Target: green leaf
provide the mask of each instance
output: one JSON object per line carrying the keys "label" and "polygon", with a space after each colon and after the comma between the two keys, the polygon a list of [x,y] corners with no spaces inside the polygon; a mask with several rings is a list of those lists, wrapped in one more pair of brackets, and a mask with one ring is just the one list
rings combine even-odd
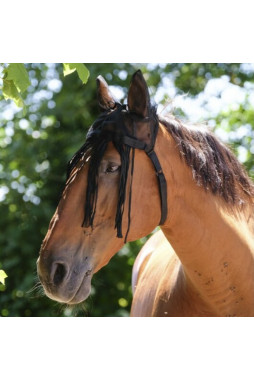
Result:
{"label": "green leaf", "polygon": [[83,83],[83,84],[87,83],[87,81],[89,77],[89,71],[83,63],[65,63],[63,64],[64,68],[64,76],[68,75],[74,72],[75,71],[77,71],[79,77]]}
{"label": "green leaf", "polygon": [[6,273],[2,270],[0,270],[0,284],[1,282],[4,286],[5,284],[5,278],[7,278],[8,277]]}
{"label": "green leaf", "polygon": [[16,87],[19,92],[23,92],[27,89],[30,84],[30,82],[28,74],[24,65],[25,64],[19,63],[12,63],[8,65],[8,66],[5,70],[6,75],[5,79],[10,81],[12,80]]}
{"label": "green leaf", "polygon": [[65,63],[63,63],[63,72],[64,76],[66,76],[74,72],[75,70],[76,72],[76,67],[72,67],[70,66],[75,64]]}
{"label": "green leaf", "polygon": [[77,72],[79,76],[79,77],[83,83],[83,84],[87,83],[89,76],[90,73],[89,72],[85,65],[81,63],[77,63],[76,66]]}
{"label": "green leaf", "polygon": [[24,104],[23,100],[14,83],[12,80],[7,80],[5,77],[3,80],[3,87],[2,89],[4,98],[6,99],[10,99],[14,101],[18,107],[24,107]]}

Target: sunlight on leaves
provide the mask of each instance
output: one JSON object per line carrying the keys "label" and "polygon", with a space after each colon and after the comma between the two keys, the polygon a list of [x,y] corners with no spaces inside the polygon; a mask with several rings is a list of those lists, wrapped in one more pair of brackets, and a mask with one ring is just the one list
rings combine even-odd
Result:
{"label": "sunlight on leaves", "polygon": [[66,76],[74,72],[75,71],[77,71],[78,75],[84,85],[87,81],[89,77],[89,71],[83,63],[63,63],[64,71],[64,76]]}
{"label": "sunlight on leaves", "polygon": [[0,284],[1,282],[4,286],[5,284],[5,278],[7,278],[8,277],[6,273],[2,270],[0,270]]}
{"label": "sunlight on leaves", "polygon": [[6,75],[5,79],[11,81],[11,79],[19,92],[23,92],[27,89],[30,84],[30,82],[28,74],[24,65],[25,64],[19,63],[10,63],[8,67],[5,70]]}
{"label": "sunlight on leaves", "polygon": [[13,100],[18,107],[24,107],[24,103],[19,92],[18,91],[13,81],[11,80],[4,79],[3,82],[3,95],[5,99],[9,99]]}
{"label": "sunlight on leaves", "polygon": [[3,79],[3,85],[2,90],[4,98],[13,100],[18,107],[23,108],[23,115],[27,114],[26,113],[26,108],[23,100],[21,94],[27,89],[30,84],[29,77],[24,64],[18,63],[10,63],[3,71],[4,75]]}
{"label": "sunlight on leaves", "polygon": [[76,65],[75,64],[67,63],[63,63],[63,72],[64,76],[66,76],[74,72],[75,70],[76,72],[76,67],[72,65]]}

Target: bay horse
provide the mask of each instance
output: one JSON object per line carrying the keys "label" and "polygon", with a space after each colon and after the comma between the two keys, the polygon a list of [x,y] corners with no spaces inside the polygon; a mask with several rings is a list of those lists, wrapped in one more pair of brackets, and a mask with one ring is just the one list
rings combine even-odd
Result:
{"label": "bay horse", "polygon": [[157,115],[156,107],[152,106],[147,85],[140,70],[133,75],[129,88],[127,105],[120,104],[113,96],[106,82],[101,76],[97,78],[97,92],[101,114],[89,129],[86,141],[69,163],[67,181],[60,201],[43,242],[37,264],[38,274],[47,296],[62,303],[78,304],[90,295],[92,275],[103,267],[126,242],[136,240],[149,234],[160,224],[160,229],[145,244],[135,262],[133,273],[133,301],[130,316],[254,316],[254,218],[253,207],[254,187],[245,170],[228,147],[220,142],[208,128],[186,125],[172,115],[164,116]]}

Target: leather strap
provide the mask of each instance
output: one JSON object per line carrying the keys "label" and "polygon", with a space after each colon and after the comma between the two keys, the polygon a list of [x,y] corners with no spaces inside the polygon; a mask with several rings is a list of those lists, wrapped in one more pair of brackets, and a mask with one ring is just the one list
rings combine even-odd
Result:
{"label": "leather strap", "polygon": [[133,148],[136,148],[141,150],[145,150],[147,146],[146,143],[143,142],[133,138],[126,136],[124,136],[123,139],[123,143]]}
{"label": "leather strap", "polygon": [[156,171],[156,174],[158,178],[160,194],[161,202],[161,219],[158,225],[162,225],[165,221],[167,217],[167,186],[166,179],[163,172],[158,158],[154,150],[153,149],[148,152],[146,152],[146,153],[151,160],[153,164]]}
{"label": "leather strap", "polygon": [[165,177],[158,158],[157,155],[153,149],[149,149],[145,143],[136,139],[131,138],[127,136],[123,136],[123,143],[133,148],[144,150],[152,162],[154,166],[158,180],[160,194],[161,204],[161,218],[159,224],[160,225],[162,225],[165,221],[167,217],[167,186],[166,179]]}

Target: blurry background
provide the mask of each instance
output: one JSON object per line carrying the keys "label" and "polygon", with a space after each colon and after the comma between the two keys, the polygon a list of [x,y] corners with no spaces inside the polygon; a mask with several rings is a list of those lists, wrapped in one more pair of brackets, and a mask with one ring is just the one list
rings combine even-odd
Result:
{"label": "blurry background", "polygon": [[62,64],[26,64],[31,83],[24,96],[27,109],[26,115],[10,101],[0,99],[0,269],[4,269],[8,276],[5,281],[5,286],[0,284],[0,316],[128,316],[132,298],[131,287],[131,270],[136,255],[147,238],[128,244],[111,260],[109,264],[93,277],[93,285],[91,297],[78,310],[63,306],[45,297],[37,286],[36,263],[40,246],[58,202],[65,179],[67,162],[84,141],[87,129],[98,115],[96,95],[96,78],[100,73],[112,86],[112,91],[120,101],[125,100],[130,79],[135,70],[141,69],[148,83],[151,96],[158,105],[159,112],[164,113],[171,111],[183,120],[196,123],[203,122],[207,123],[223,141],[230,145],[251,176],[254,177],[254,64],[85,64],[91,73],[87,84],[83,85],[76,72],[64,78]]}

